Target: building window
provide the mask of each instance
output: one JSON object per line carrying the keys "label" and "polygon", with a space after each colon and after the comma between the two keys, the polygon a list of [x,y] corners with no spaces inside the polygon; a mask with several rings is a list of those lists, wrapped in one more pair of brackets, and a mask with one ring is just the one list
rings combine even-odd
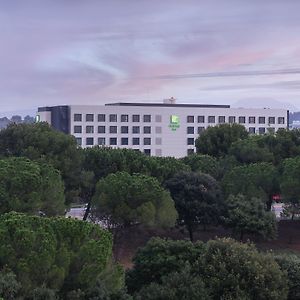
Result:
{"label": "building window", "polygon": [[229,116],[229,123],[235,123],[235,118],[236,120],[235,116]]}
{"label": "building window", "polygon": [[86,122],[93,122],[94,120],[94,115],[92,114],[86,114]]}
{"label": "building window", "polygon": [[187,138],[187,145],[194,145],[194,138]]}
{"label": "building window", "polygon": [[78,146],[81,146],[82,144],[82,138],[76,138],[76,142]]}
{"label": "building window", "polygon": [[132,115],[132,122],[140,122],[140,115]]}
{"label": "building window", "polygon": [[198,134],[200,135],[201,134],[205,131],[205,127],[198,127]]}
{"label": "building window", "polygon": [[187,155],[193,155],[194,153],[194,149],[187,149]]}
{"label": "building window", "polygon": [[249,133],[251,134],[255,134],[256,130],[255,132],[255,127],[249,127]]}
{"label": "building window", "polygon": [[98,114],[98,122],[105,122],[106,118],[105,119],[105,114]]}
{"label": "building window", "polygon": [[239,124],[245,124],[246,120],[246,117],[242,116],[240,116],[239,119]]}
{"label": "building window", "polygon": [[194,127],[187,127],[187,134],[194,134]]}
{"label": "building window", "polygon": [[105,133],[105,126],[98,126],[98,133]]}
{"label": "building window", "polygon": [[121,138],[121,145],[128,145],[128,138]]}
{"label": "building window", "polygon": [[144,138],[144,145],[151,145],[151,138]]}
{"label": "building window", "polygon": [[260,127],[259,130],[259,134],[265,134],[266,130],[264,127]]}
{"label": "building window", "polygon": [[198,123],[205,123],[205,116],[198,116]]}
{"label": "building window", "polygon": [[140,127],[138,126],[133,126],[132,129],[132,133],[135,134],[139,134],[140,132]]}
{"label": "building window", "polygon": [[144,154],[148,156],[152,155],[151,154],[151,149],[144,149]]}
{"label": "building window", "polygon": [[268,123],[271,124],[275,124],[275,117],[269,117],[268,119]]}
{"label": "building window", "polygon": [[94,133],[94,127],[92,126],[86,126],[86,133],[90,133],[88,134]]}
{"label": "building window", "polygon": [[110,126],[109,129],[109,133],[117,133],[117,126]]}
{"label": "building window", "polygon": [[128,122],[128,115],[126,115],[122,114],[121,117],[121,122]]}
{"label": "building window", "polygon": [[74,126],[74,133],[82,133],[82,126]]}
{"label": "building window", "polygon": [[151,115],[144,115],[143,118],[143,122],[151,122]]}
{"label": "building window", "polygon": [[162,132],[162,127],[158,126],[159,127],[155,127],[155,133],[157,134],[161,134]]}
{"label": "building window", "polygon": [[215,116],[209,116],[208,119],[208,123],[215,123]]}
{"label": "building window", "polygon": [[117,138],[110,138],[110,145],[117,145]]}
{"label": "building window", "polygon": [[225,116],[219,116],[218,119],[218,123],[220,124],[224,124],[225,122]]}
{"label": "building window", "polygon": [[151,127],[149,126],[144,126],[143,130],[144,134],[150,134],[151,132]]}
{"label": "building window", "polygon": [[156,149],[155,151],[155,155],[158,156],[162,156],[162,149]]}
{"label": "building window", "polygon": [[86,138],[86,145],[94,145],[94,138],[88,137],[90,138]]}
{"label": "building window", "polygon": [[278,124],[284,124],[285,122],[285,118],[283,117],[278,117]]}
{"label": "building window", "polygon": [[249,118],[249,122],[250,124],[254,124],[255,123],[255,119],[257,119],[253,116],[250,116]]}
{"label": "building window", "polygon": [[128,134],[128,126],[121,126],[121,133],[124,134]]}
{"label": "building window", "polygon": [[267,129],[268,131],[268,133],[273,134],[275,133],[275,128],[273,127],[271,127]]}
{"label": "building window", "polygon": [[132,145],[139,145],[140,143],[140,139],[138,138],[133,138],[132,141]]}
{"label": "building window", "polygon": [[115,114],[110,114],[109,117],[109,122],[117,122],[117,115]]}
{"label": "building window", "polygon": [[105,138],[103,137],[99,137],[98,140],[98,145],[105,145]]}
{"label": "building window", "polygon": [[259,124],[265,124],[265,117],[259,117]]}
{"label": "building window", "polygon": [[162,122],[162,116],[160,115],[155,115],[155,122],[160,123]]}
{"label": "building window", "polygon": [[83,121],[82,120],[82,114],[74,114],[74,121],[79,122]]}
{"label": "building window", "polygon": [[194,123],[194,116],[187,116],[187,123]]}
{"label": "building window", "polygon": [[157,145],[161,145],[162,143],[162,138],[156,138],[155,141],[156,146]]}

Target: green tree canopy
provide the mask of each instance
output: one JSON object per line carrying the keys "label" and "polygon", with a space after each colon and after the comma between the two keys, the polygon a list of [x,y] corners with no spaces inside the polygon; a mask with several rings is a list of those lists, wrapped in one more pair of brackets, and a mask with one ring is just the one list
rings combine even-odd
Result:
{"label": "green tree canopy", "polygon": [[292,253],[286,253],[280,254],[280,253],[275,255],[275,259],[276,261],[279,265],[282,271],[286,272],[287,273],[289,290],[288,297],[289,300],[300,299],[300,256]]}
{"label": "green tree canopy", "polygon": [[208,225],[215,225],[219,223],[224,207],[223,198],[221,188],[215,179],[209,175],[195,172],[180,172],[166,182],[166,186],[170,190],[172,198],[174,199],[176,208],[179,215],[179,224],[185,225],[189,232],[191,241],[193,238],[193,233],[197,225],[203,225],[204,227]]}
{"label": "green tree canopy", "polygon": [[197,288],[204,293],[202,298],[198,294],[199,299],[255,299],[261,300],[286,299],[287,295],[287,278],[270,254],[259,253],[252,244],[242,244],[230,239],[219,239],[201,243],[193,244],[183,241],[162,240],[158,238],[151,240],[144,248],[138,251],[134,259],[134,266],[127,276],[127,282],[136,280],[135,290],[128,290],[139,299],[172,299],[172,295],[176,299],[191,299],[197,299]]}
{"label": "green tree canopy", "polygon": [[67,200],[71,201],[72,196],[78,189],[82,158],[80,151],[78,151],[75,138],[53,129],[46,123],[37,123],[35,124],[11,124],[5,129],[0,131],[0,156],[6,157],[11,156],[26,157],[32,160],[50,164],[60,171],[65,184],[66,190]]}
{"label": "green tree canopy", "polygon": [[263,199],[267,205],[267,210],[271,208],[273,194],[279,192],[278,175],[277,170],[273,164],[269,163],[257,163],[235,167],[224,176],[222,183],[226,199],[230,194],[234,195],[243,194],[249,198],[254,197],[258,197]]}
{"label": "green tree canopy", "polygon": [[96,282],[104,273],[113,268],[111,260],[112,254],[112,239],[110,233],[93,224],[72,219],[60,218],[44,218],[14,213],[9,213],[0,216],[0,269],[6,267],[13,271],[16,276],[17,281],[21,284],[21,294],[24,298],[29,297],[33,297],[32,293],[45,294],[54,291],[64,299],[66,294],[70,291],[80,289],[84,291],[94,286]]}
{"label": "green tree canopy", "polygon": [[225,225],[232,229],[235,235],[239,237],[242,241],[244,234],[252,234],[256,236],[260,236],[266,239],[271,239],[276,237],[277,225],[274,213],[269,211],[265,211],[265,204],[263,200],[258,198],[250,198],[240,194],[236,196],[230,195],[226,202],[226,215],[224,219]]}
{"label": "green tree canopy", "polygon": [[193,155],[189,155],[183,158],[182,159],[183,162],[190,167],[191,171],[195,172],[199,172],[211,175],[213,177],[216,179],[220,178],[221,173],[220,166],[218,160],[214,157],[208,155],[194,154]]}
{"label": "green tree canopy", "polygon": [[281,178],[280,184],[283,196],[283,199],[285,203],[285,207],[286,213],[290,214],[293,218],[296,213],[299,214],[300,210],[300,156],[293,158],[288,158],[283,161],[283,170]]}
{"label": "green tree canopy", "polygon": [[49,216],[60,215],[64,214],[64,186],[59,172],[51,166],[44,163],[37,163],[21,157],[10,157],[12,158],[0,159],[0,213],[3,213],[13,211],[37,214],[39,210]]}
{"label": "green tree canopy", "polygon": [[150,226],[172,227],[175,223],[177,217],[177,213],[173,201],[168,192],[163,189],[155,178],[145,175],[137,174],[131,175],[125,172],[120,172],[108,175],[97,183],[96,190],[92,203],[92,215],[94,219],[104,222],[110,227],[127,227],[136,224],[144,224]]}
{"label": "green tree canopy", "polygon": [[247,138],[248,139],[238,140],[232,144],[229,150],[229,154],[234,156],[240,163],[245,163],[247,164],[261,162],[274,162],[274,156],[273,154],[264,143],[264,136],[254,135]]}
{"label": "green tree canopy", "polygon": [[249,136],[244,126],[237,124],[221,124],[221,125],[210,127],[205,130],[197,139],[195,143],[196,147],[198,153],[210,155],[216,157],[221,157],[227,155],[232,144],[237,141],[245,139]]}

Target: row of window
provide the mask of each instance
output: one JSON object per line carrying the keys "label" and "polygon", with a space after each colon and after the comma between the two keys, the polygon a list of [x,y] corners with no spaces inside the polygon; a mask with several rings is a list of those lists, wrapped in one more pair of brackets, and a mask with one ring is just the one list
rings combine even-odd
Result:
{"label": "row of window", "polygon": [[[266,120],[268,124],[275,124],[276,120],[276,117],[262,117],[248,116],[248,123],[252,124],[256,123],[257,118],[259,124],[266,124]],[[118,114],[110,114],[107,116],[105,114],[98,114],[97,117],[98,122],[106,122],[108,116],[108,122],[118,122]],[[142,116],[138,115],[131,115],[131,122],[139,122],[143,119],[143,122],[151,122],[152,116],[148,114]],[[207,116],[207,122],[212,124],[217,122],[220,124],[226,123],[226,116]],[[228,116],[228,123],[236,123],[236,119],[241,124],[245,124],[247,118],[244,116],[237,117],[233,116]],[[85,114],[85,122],[94,122],[95,118],[95,114]],[[121,122],[129,122],[129,115],[125,114],[121,114],[119,117]],[[82,122],[82,114],[74,114],[74,122]],[[205,123],[206,117],[204,116],[197,116],[197,123]],[[187,123],[195,123],[195,116],[187,116]],[[277,124],[285,124],[285,117],[277,117]],[[155,122],[162,122],[162,115],[155,115]]]}
{"label": "row of window", "polygon": [[[103,145],[116,146],[117,144],[117,140],[119,140],[115,137],[114,137],[107,139],[104,137],[100,137],[99,136],[97,145]],[[132,145],[141,145],[141,141],[143,145],[151,145],[151,138],[132,138]],[[86,145],[91,146],[95,145],[95,141],[93,137],[89,137],[84,141],[86,141]],[[129,138],[125,137],[127,138],[120,138],[119,141],[120,145],[129,145]],[[156,138],[155,141],[155,145],[161,145],[162,143],[162,139],[160,138]],[[76,138],[77,142],[78,145],[82,145],[82,138]]]}
{"label": "row of window", "polygon": [[[145,122],[151,122],[151,115],[147,114],[143,115],[143,119],[140,115],[132,115],[131,118],[132,122],[140,122],[141,120],[142,119],[144,123]],[[88,122],[94,122],[95,118],[95,114],[86,114],[85,117],[85,121]],[[109,122],[117,122],[118,120],[118,115],[116,114],[109,114],[108,117]],[[104,114],[98,114],[97,117],[98,122],[106,122],[106,115]],[[123,115],[120,115],[120,121],[123,122],[129,122],[129,115],[125,114],[121,114]],[[82,114],[74,114],[74,121],[77,122],[82,122]],[[155,117],[155,121],[157,122],[161,122],[163,120],[162,119],[161,115],[156,115]]]}
{"label": "row of window", "polygon": [[[226,117],[224,116],[218,116],[218,118],[215,116],[208,116],[207,118],[207,122],[210,123],[216,123],[217,118],[218,119],[218,123],[221,124],[226,123]],[[258,123],[261,124],[266,124],[266,117],[259,117],[252,116],[248,117],[248,123],[252,124],[256,123],[257,118],[258,119]],[[239,118],[238,116],[238,123],[243,124],[247,123],[246,122],[246,117],[244,116],[240,116]],[[228,123],[236,123],[236,119],[237,119],[235,116],[229,116],[228,119]],[[187,116],[187,123],[194,123],[195,121],[195,117],[193,116]],[[205,116],[198,116],[197,119],[198,123],[205,123]],[[277,117],[277,123],[280,124],[284,124],[285,122],[285,118],[283,117]],[[276,118],[274,117],[268,117],[268,124],[275,124]]]}
{"label": "row of window", "polygon": [[[116,126],[108,126],[110,127],[102,126],[98,126],[97,131],[99,133],[111,133],[113,134],[118,133],[118,127]],[[128,134],[129,132],[129,127],[127,126],[121,126],[119,129],[121,134]],[[130,131],[134,134],[140,134],[142,129],[138,126],[133,126],[131,130],[133,131]],[[95,133],[94,126],[86,126],[85,129],[85,133]],[[74,127],[74,133],[82,134],[82,126],[76,125]],[[151,134],[151,126],[144,126],[142,132],[145,134]],[[162,128],[160,127],[156,127],[155,129],[155,133],[158,134],[162,133]]]}

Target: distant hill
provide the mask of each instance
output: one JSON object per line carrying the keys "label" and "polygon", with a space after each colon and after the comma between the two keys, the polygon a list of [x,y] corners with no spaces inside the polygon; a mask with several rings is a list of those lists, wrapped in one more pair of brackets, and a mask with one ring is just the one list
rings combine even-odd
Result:
{"label": "distant hill", "polygon": [[277,100],[273,99],[263,98],[258,99],[254,99],[248,98],[250,99],[246,99],[240,100],[232,104],[231,107],[235,107],[254,108],[272,108],[277,109],[275,108],[287,109],[293,112],[298,111],[299,111],[299,108],[290,103],[285,102],[281,102]]}

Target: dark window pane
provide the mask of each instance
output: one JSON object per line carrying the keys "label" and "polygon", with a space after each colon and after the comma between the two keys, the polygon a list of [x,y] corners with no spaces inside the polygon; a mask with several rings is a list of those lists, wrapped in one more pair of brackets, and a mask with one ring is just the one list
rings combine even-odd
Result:
{"label": "dark window pane", "polygon": [[86,126],[86,133],[94,133],[94,127],[92,126]]}
{"label": "dark window pane", "polygon": [[74,133],[82,133],[82,126],[74,126]]}
{"label": "dark window pane", "polygon": [[74,114],[74,121],[78,121],[81,122],[82,120],[82,114]]}
{"label": "dark window pane", "polygon": [[266,130],[264,127],[260,127],[259,130],[259,134],[265,134]]}
{"label": "dark window pane", "polygon": [[94,120],[94,115],[92,114],[86,114],[86,121],[89,122],[93,122]]}
{"label": "dark window pane", "polygon": [[249,117],[249,122],[250,124],[254,124],[255,122],[255,117],[253,116],[251,117]]}
{"label": "dark window pane", "polygon": [[187,127],[187,134],[194,134],[194,127]]}
{"label": "dark window pane", "polygon": [[133,126],[132,129],[132,133],[135,134],[139,134],[140,132],[140,127],[138,126]]}
{"label": "dark window pane", "polygon": [[82,138],[76,138],[77,145],[81,146],[82,144]]}
{"label": "dark window pane", "polygon": [[105,138],[103,137],[99,137],[98,140],[98,145],[105,145]]}
{"label": "dark window pane", "polygon": [[98,126],[98,133],[105,133],[105,126]]}
{"label": "dark window pane", "polygon": [[135,145],[139,145],[140,143],[140,139],[138,138],[133,138],[132,140],[132,144]]}
{"label": "dark window pane", "polygon": [[239,119],[239,123],[241,124],[245,124],[246,120],[247,119],[243,116],[240,116]]}
{"label": "dark window pane", "polygon": [[194,145],[194,138],[188,138],[187,140],[187,144],[190,145]]}
{"label": "dark window pane", "polygon": [[121,133],[123,134],[127,134],[128,132],[128,126],[121,126]]}
{"label": "dark window pane", "polygon": [[151,154],[151,149],[144,149],[144,154],[148,155],[149,157]]}
{"label": "dark window pane", "polygon": [[251,134],[255,134],[255,127],[249,127],[249,133]]}
{"label": "dark window pane", "polygon": [[224,124],[225,122],[225,116],[220,116],[218,117],[218,121],[220,124]]}
{"label": "dark window pane", "polygon": [[187,116],[187,123],[194,123],[194,116]]}
{"label": "dark window pane", "polygon": [[117,126],[110,126],[109,129],[109,133],[117,133]]}
{"label": "dark window pane", "polygon": [[191,155],[194,154],[194,149],[188,149],[187,151],[187,155]]}
{"label": "dark window pane", "polygon": [[140,115],[132,115],[132,122],[140,122]]}
{"label": "dark window pane", "polygon": [[144,126],[143,130],[144,134],[150,134],[151,132],[151,127],[149,126]]}
{"label": "dark window pane", "polygon": [[105,114],[98,114],[98,122],[105,122]]}
{"label": "dark window pane", "polygon": [[110,138],[110,145],[117,145],[117,138]]}
{"label": "dark window pane", "polygon": [[275,124],[275,117],[269,117],[268,121],[270,125],[271,124]]}
{"label": "dark window pane", "polygon": [[235,123],[235,116],[229,116],[229,123]]}
{"label": "dark window pane", "polygon": [[259,117],[259,124],[265,124],[265,117]]}
{"label": "dark window pane", "polygon": [[144,145],[151,145],[151,138],[144,138]]}
{"label": "dark window pane", "polygon": [[278,124],[284,124],[285,122],[285,118],[283,117],[278,117]]}
{"label": "dark window pane", "polygon": [[94,138],[86,138],[86,145],[94,145]]}
{"label": "dark window pane", "polygon": [[121,115],[121,122],[128,122],[128,115]]}
{"label": "dark window pane", "polygon": [[215,116],[209,116],[208,119],[208,123],[215,123]]}
{"label": "dark window pane", "polygon": [[117,122],[117,115],[115,114],[110,114],[109,117],[109,121],[112,122]]}
{"label": "dark window pane", "polygon": [[146,122],[151,122],[151,115],[144,115],[143,117],[143,121]]}
{"label": "dark window pane", "polygon": [[204,123],[205,121],[205,116],[198,116],[198,123]]}
{"label": "dark window pane", "polygon": [[121,138],[121,145],[128,145],[128,138]]}

